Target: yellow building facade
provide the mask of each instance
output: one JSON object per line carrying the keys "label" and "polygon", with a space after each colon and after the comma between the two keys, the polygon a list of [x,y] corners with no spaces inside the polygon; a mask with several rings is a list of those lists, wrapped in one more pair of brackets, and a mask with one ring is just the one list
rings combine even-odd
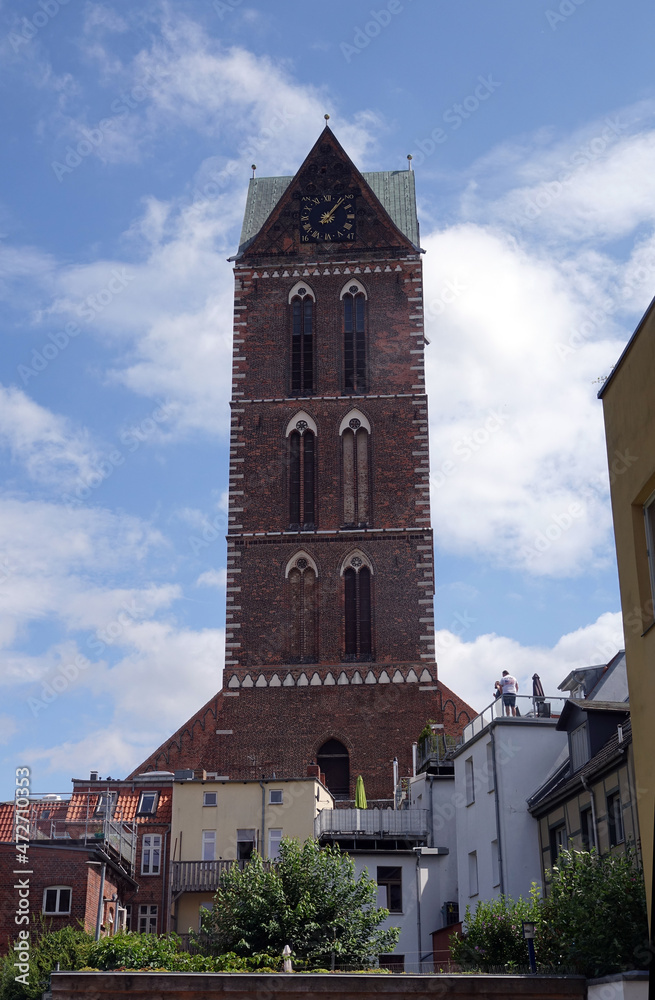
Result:
{"label": "yellow building facade", "polygon": [[333,809],[334,797],[318,779],[309,777],[289,780],[246,780],[242,781],[190,779],[175,781],[173,787],[171,834],[170,927],[181,934],[198,931],[202,909],[211,908],[222,870],[235,863],[245,863],[255,850],[266,859],[275,861],[281,838],[293,838],[303,841],[314,836],[314,819],[322,809]]}
{"label": "yellow building facade", "polygon": [[653,835],[655,803],[655,726],[652,719],[655,705],[655,320],[655,300],[649,308],[599,394],[603,401],[614,526],[625,639],[626,660],[633,731],[637,800],[650,920],[652,924]]}

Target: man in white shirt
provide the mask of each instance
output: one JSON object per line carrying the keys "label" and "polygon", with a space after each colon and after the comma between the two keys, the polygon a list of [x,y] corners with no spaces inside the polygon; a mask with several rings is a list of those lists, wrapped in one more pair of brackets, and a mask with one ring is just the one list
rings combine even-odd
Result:
{"label": "man in white shirt", "polygon": [[502,693],[503,705],[507,716],[516,716],[516,694],[518,693],[519,687],[517,680],[504,669],[501,680],[497,684]]}

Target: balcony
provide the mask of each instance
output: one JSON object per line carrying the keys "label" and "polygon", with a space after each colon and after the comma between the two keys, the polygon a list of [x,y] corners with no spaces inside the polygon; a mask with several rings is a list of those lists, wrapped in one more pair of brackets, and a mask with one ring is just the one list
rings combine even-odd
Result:
{"label": "balcony", "polygon": [[221,860],[217,861],[195,861],[171,862],[171,889],[173,893],[194,892],[215,892],[219,886],[221,875],[235,864],[242,867],[248,862],[232,860]]}
{"label": "balcony", "polygon": [[132,824],[101,817],[82,821],[50,820],[41,816],[30,820],[30,841],[59,841],[68,840],[86,845],[105,849],[131,871],[134,866],[136,838],[136,830]]}
{"label": "balcony", "polygon": [[568,698],[544,696],[516,695],[517,716],[506,715],[502,703],[502,697],[497,698],[469,723],[463,730],[463,745],[478,735],[495,720],[500,720],[510,725],[519,722],[529,721],[535,724],[540,724],[559,717]]}
{"label": "balcony", "polygon": [[362,837],[370,839],[397,838],[404,840],[425,839],[428,833],[427,809],[411,808],[402,810],[380,809],[323,809],[314,820],[314,834],[317,839],[358,838]]}

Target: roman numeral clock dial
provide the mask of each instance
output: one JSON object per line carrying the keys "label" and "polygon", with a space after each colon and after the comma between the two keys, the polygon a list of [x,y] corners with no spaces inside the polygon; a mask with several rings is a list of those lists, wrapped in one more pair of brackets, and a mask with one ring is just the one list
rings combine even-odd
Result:
{"label": "roman numeral clock dial", "polygon": [[331,242],[354,241],[356,217],[355,210],[355,198],[354,194],[324,193],[315,196],[309,195],[301,197],[300,214],[300,234],[301,242]]}

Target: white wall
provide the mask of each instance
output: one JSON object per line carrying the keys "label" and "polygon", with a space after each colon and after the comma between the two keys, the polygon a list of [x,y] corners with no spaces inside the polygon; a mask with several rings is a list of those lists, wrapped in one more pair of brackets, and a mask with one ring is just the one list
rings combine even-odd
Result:
{"label": "white wall", "polygon": [[[567,743],[567,734],[555,731],[555,720],[539,720],[504,717],[494,720],[490,727],[463,747],[455,759],[455,792],[453,803],[455,809],[460,918],[464,917],[467,903],[474,909],[477,901],[495,898],[501,893],[501,864],[504,893],[515,898],[528,895],[532,881],[541,883],[541,876],[537,822],[527,811],[527,799],[545,780],[555,760]],[[470,884],[472,870],[475,866],[472,853],[477,864],[477,894]],[[492,735],[495,745],[496,774],[494,783],[491,753]],[[494,840],[499,844],[500,864],[494,862]],[[467,769],[473,793],[474,801],[469,804],[470,792],[467,788]],[[496,810],[496,799],[498,803],[499,831]]]}

